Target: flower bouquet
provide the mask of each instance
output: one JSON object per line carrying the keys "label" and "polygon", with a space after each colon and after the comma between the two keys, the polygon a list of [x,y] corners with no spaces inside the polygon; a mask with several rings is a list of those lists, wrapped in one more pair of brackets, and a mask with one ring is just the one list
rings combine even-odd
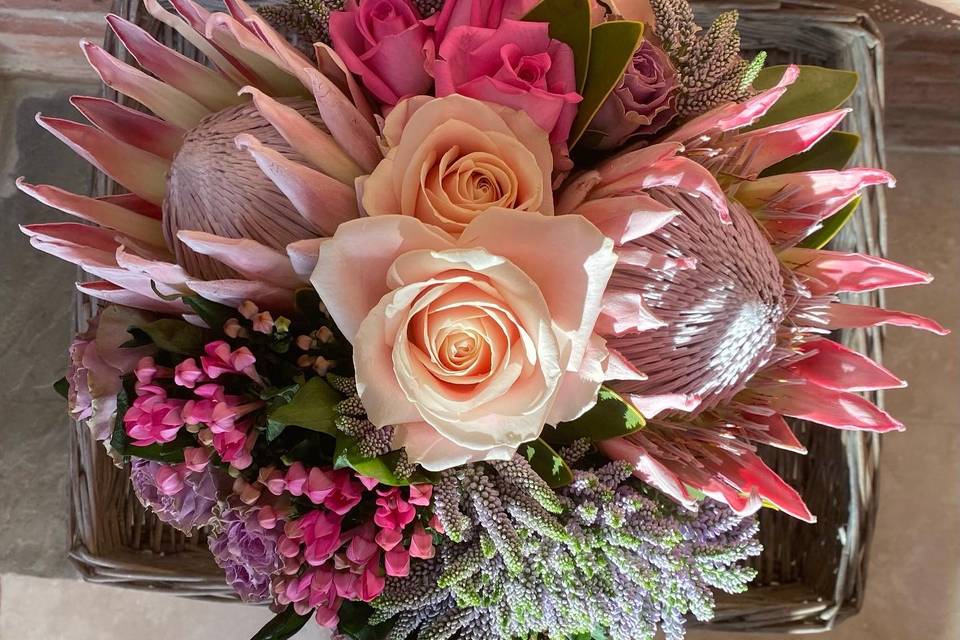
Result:
{"label": "flower bouquet", "polygon": [[76,263],[95,278],[77,287],[103,302],[98,318],[72,344],[69,374],[60,386],[76,419],[90,428],[119,464],[130,464],[133,491],[160,519],[186,532],[205,527],[211,552],[240,598],[270,604],[278,614],[256,638],[289,638],[312,619],[344,638],[623,638],[682,637],[685,617],[711,618],[714,591],[742,592],[754,574],[743,561],[759,553],[755,512],[764,507],[812,522],[802,498],[757,457],[760,444],[804,452],[785,416],[837,428],[887,431],[902,425],[856,393],[905,384],[878,365],[829,339],[832,329],[893,324],[944,332],[936,322],[910,314],[840,303],[840,294],[928,282],[929,275],[879,258],[822,249],[852,215],[862,188],[893,182],[882,169],[846,168],[857,138],[837,131],[856,74],[813,67],[764,67],[764,56],[742,60],[733,12],[700,31],[684,2],[621,3],[576,0],[292,2],[255,11],[238,0],[213,13],[188,0],[173,0],[173,12],[146,0],[145,9],[204,53],[206,65],[175,54],[133,23],[108,15],[110,26],[141,67],[129,66],[88,41],[82,49],[104,83],[145,106],[141,112],[92,96],[71,99],[90,125],[39,116],[39,123],[130,191],[98,199],[19,181],[24,192],[89,222],[25,226],[33,246]]}

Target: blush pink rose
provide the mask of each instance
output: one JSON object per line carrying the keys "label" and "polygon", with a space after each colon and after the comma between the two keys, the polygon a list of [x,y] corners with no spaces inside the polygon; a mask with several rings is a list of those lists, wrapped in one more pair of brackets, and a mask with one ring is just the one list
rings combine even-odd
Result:
{"label": "blush pink rose", "polygon": [[454,28],[460,26],[468,26],[490,28],[496,29],[504,19],[518,20],[522,18],[538,4],[539,0],[446,0],[436,18],[435,27],[435,39],[437,43],[442,42],[447,33]]}
{"label": "blush pink rose", "polygon": [[432,61],[434,48],[432,34],[410,0],[360,0],[347,0],[344,11],[333,11],[329,18],[329,29],[334,48],[351,72],[359,76],[365,87],[380,101],[389,105],[396,104],[402,97],[427,93],[433,83],[426,69],[428,61]]}
{"label": "blush pink rose", "polygon": [[514,209],[553,216],[551,177],[553,162],[548,136],[528,115],[496,104],[486,103],[457,95],[438,99],[420,96],[402,101],[390,112],[384,123],[381,141],[385,157],[360,184],[362,209],[369,216],[395,214],[410,215],[458,236],[474,218],[491,207]]}
{"label": "blush pink rose", "polygon": [[573,52],[568,45],[550,38],[547,23],[525,22],[507,19],[496,28],[462,26],[452,29],[438,46],[438,59],[433,68],[437,97],[455,93],[509,107],[529,114],[539,126],[549,133],[551,144],[566,143],[581,97],[577,92]]}
{"label": "blush pink rose", "polygon": [[[573,419],[594,405],[608,357],[604,343],[594,332],[604,287],[617,260],[611,242],[581,216],[549,217],[493,208],[475,218],[458,238],[410,216],[380,216],[347,221],[322,246],[311,281],[339,327],[353,344],[357,386],[369,419],[378,426],[396,425],[394,446],[405,448],[410,460],[433,471],[479,460],[510,459],[521,444],[538,438],[545,425]],[[563,251],[545,252],[542,247],[563,247]]]}

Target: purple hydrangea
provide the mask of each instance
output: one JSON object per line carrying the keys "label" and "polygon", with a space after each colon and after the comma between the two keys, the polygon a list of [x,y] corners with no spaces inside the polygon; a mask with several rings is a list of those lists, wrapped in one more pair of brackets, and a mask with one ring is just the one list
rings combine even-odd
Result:
{"label": "purple hydrangea", "polygon": [[214,470],[209,466],[201,472],[190,471],[185,465],[172,465],[146,460],[134,458],[131,464],[131,481],[135,493],[142,504],[152,510],[160,520],[186,533],[208,524],[213,517],[213,509],[217,505],[218,485]]}
{"label": "purple hydrangea", "polygon": [[278,523],[271,529],[264,528],[259,522],[258,513],[261,507],[241,505],[225,509],[220,518],[220,527],[217,533],[209,538],[209,546],[217,563],[225,572],[227,581],[245,602],[262,602],[271,600],[271,577],[280,570],[282,562],[277,550],[277,541],[283,530],[282,523]]}

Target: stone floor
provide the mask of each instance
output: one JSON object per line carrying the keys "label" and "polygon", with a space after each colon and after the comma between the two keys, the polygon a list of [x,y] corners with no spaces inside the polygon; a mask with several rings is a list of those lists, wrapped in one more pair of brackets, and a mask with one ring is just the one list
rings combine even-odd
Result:
{"label": "stone floor", "polygon": [[[82,191],[89,180],[88,168],[32,122],[37,110],[52,115],[68,114],[67,95],[91,90],[87,76],[71,81],[0,77],[0,310],[0,406],[5,421],[0,429],[0,640],[101,640],[137,636],[140,640],[222,638],[244,640],[270,615],[265,609],[191,601],[80,583],[65,561],[66,461],[62,404],[49,387],[60,375],[70,328],[71,267],[32,250],[16,225],[59,219],[57,215],[15,191],[13,180],[20,175]],[[887,435],[884,440],[880,514],[872,551],[866,603],[863,613],[822,637],[833,640],[955,640],[960,637],[960,422],[960,332],[946,338],[893,328],[888,333],[886,365],[911,382],[910,388],[889,393],[887,407],[910,427],[906,433]],[[890,257],[935,273],[939,279],[929,286],[890,292],[889,306],[932,316],[960,331],[960,139],[949,139],[957,129],[946,127],[944,139],[926,138],[918,145],[905,133],[905,113],[890,126],[895,145],[888,150],[889,168],[899,177],[899,187],[889,194]],[[941,115],[954,124],[960,120],[960,103],[931,95]],[[0,0],[0,8],[43,6],[43,11],[57,9],[53,0]],[[721,640],[734,637],[696,631],[691,640]],[[82,0],[96,10],[101,0]],[[324,637],[315,629],[304,637]],[[956,85],[943,95],[956,95]]]}

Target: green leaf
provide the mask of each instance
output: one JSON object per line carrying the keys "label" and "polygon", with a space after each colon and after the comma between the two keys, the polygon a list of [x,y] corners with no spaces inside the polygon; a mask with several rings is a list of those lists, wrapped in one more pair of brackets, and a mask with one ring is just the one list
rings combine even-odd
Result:
{"label": "green leaf", "polygon": [[202,329],[183,320],[171,319],[161,319],[136,328],[145,333],[158,348],[164,351],[182,355],[195,355],[202,352],[204,342]]}
{"label": "green leaf", "polygon": [[162,444],[156,444],[140,447],[129,445],[117,451],[122,455],[171,464],[176,464],[184,462],[184,449],[188,447],[197,447],[197,442],[188,434],[181,432],[174,441]]}
{"label": "green leaf", "polygon": [[59,394],[62,398],[67,399],[69,398],[69,384],[66,377],[62,377],[53,384],[53,388],[55,392]]}
{"label": "green leaf", "polygon": [[292,425],[333,435],[337,434],[335,423],[336,414],[335,409],[336,405],[343,400],[343,396],[336,391],[321,377],[314,377],[307,381],[293,396],[289,403],[278,405],[267,413],[269,421],[278,425],[275,429],[285,426]]}
{"label": "green leaf", "polygon": [[553,488],[564,486],[570,483],[573,478],[571,470],[559,454],[548,444],[541,439],[520,445],[519,451],[527,460],[531,467]]}
{"label": "green leaf", "polygon": [[790,173],[829,169],[840,170],[846,166],[859,144],[860,138],[857,134],[839,131],[834,131],[829,133],[806,152],[787,158],[763,171],[760,177]]}
{"label": "green leaf", "polygon": [[278,614],[259,630],[251,640],[287,640],[295,635],[304,627],[311,617],[309,613],[304,615],[297,614],[292,606],[286,606],[288,607]]}
{"label": "green leaf", "polygon": [[569,146],[574,147],[608,96],[621,80],[629,62],[641,41],[644,25],[639,22],[622,20],[602,23],[592,29],[589,61],[585,85],[582,92],[583,98],[571,130]]}
{"label": "green leaf", "polygon": [[812,249],[819,249],[827,245],[851,219],[861,201],[861,196],[857,196],[841,209],[823,221],[821,228],[806,238],[796,246],[800,247]]}
{"label": "green leaf", "polygon": [[362,602],[344,600],[338,612],[339,622],[337,631],[353,640],[383,640],[389,633],[395,623],[395,618],[376,626],[371,626],[367,623],[375,611],[371,606]]}
{"label": "green leaf", "polygon": [[[785,122],[798,118],[833,110],[840,106],[853,94],[858,82],[858,73],[850,71],[802,65],[797,79],[769,111],[756,123],[750,128],[755,129]],[[782,65],[764,68],[758,75],[753,84],[754,89],[761,90],[772,88],[778,83],[787,67]]]}
{"label": "green leaf", "polygon": [[590,6],[588,0],[543,0],[524,17],[524,21],[549,23],[549,37],[565,43],[571,48],[574,55],[577,86],[579,92],[583,91],[587,75],[591,46],[591,23]]}
{"label": "green leaf", "polygon": [[394,471],[402,453],[398,450],[375,458],[367,458],[360,453],[357,440],[343,433],[338,433],[334,457],[334,469],[350,468],[362,475],[377,479],[380,483],[391,486],[405,486],[410,484],[410,479],[399,478]]}
{"label": "green leaf", "polygon": [[122,455],[129,445],[129,439],[126,433],[123,419],[126,412],[130,405],[133,394],[133,378],[132,374],[125,377],[120,391],[117,396],[117,408],[114,420],[114,426],[110,442],[110,447]]}
{"label": "green leaf", "polygon": [[219,331],[229,318],[238,316],[238,312],[230,307],[204,299],[198,296],[183,296],[182,301],[190,307],[211,329]]}
{"label": "green leaf", "polygon": [[547,428],[541,436],[553,444],[568,444],[583,438],[587,438],[595,442],[627,435],[643,428],[645,424],[643,416],[630,404],[615,392],[604,386],[599,392],[597,405],[575,420],[557,425],[555,429]]}

